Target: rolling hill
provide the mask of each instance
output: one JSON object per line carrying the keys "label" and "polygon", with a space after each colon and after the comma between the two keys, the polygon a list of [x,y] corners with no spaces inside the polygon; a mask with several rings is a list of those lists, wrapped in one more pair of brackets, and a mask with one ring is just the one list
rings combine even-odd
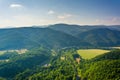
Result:
{"label": "rolling hill", "polygon": [[64,24],[63,23],[59,24],[49,25],[48,28],[50,28],[54,30],[61,31],[71,35],[76,36],[79,34],[90,30],[102,28],[107,28],[113,30],[119,30],[120,32],[120,25],[112,25],[108,26],[102,25],[74,25]]}
{"label": "rolling hill", "polygon": [[56,25],[51,25],[47,27],[50,28],[54,30],[61,31],[71,35],[75,36],[80,33],[90,30],[94,29],[95,28],[99,28],[95,26],[84,26],[76,25],[62,24],[54,24]]}
{"label": "rolling hill", "polygon": [[99,29],[95,29],[84,32],[77,35],[78,37],[81,41],[85,41],[91,44],[91,45],[98,46],[105,46],[103,47],[110,46],[119,46],[120,44],[120,34],[119,36],[120,32],[120,31],[116,30],[114,30],[106,28],[97,28]]}
{"label": "rolling hill", "polygon": [[65,47],[78,46],[83,46],[88,45],[88,44],[84,42],[80,42],[80,40],[79,39],[75,37],[70,35],[63,32],[57,31],[47,28],[37,28],[30,27],[28,28],[18,28],[4,29],[0,29],[0,45],[1,43],[0,48],[1,50],[12,49],[19,49],[23,48],[21,49],[25,48],[28,49],[41,46],[52,48],[61,48]]}
{"label": "rolling hill", "polygon": [[[110,28],[109,26],[82,26],[74,25],[60,24],[56,24],[54,25],[50,25],[47,27],[42,28],[38,27],[30,27],[16,28],[4,29],[0,29],[0,50],[15,49],[24,49],[22,48],[30,49],[35,47],[44,46],[42,47],[57,48],[74,47],[93,47],[102,47],[115,46],[119,46],[120,44],[120,30],[119,32],[118,26],[114,26]],[[117,28],[118,30],[116,30]]]}
{"label": "rolling hill", "polygon": [[84,26],[76,25],[60,24],[54,24],[56,25],[51,25],[47,27],[50,28],[54,30],[60,31],[71,35],[76,37],[80,39],[80,41],[86,42],[90,44],[95,47],[100,47],[100,46],[104,47],[109,46],[119,46],[120,44],[120,35],[119,37],[120,31],[120,26],[118,25],[112,25],[114,26],[110,25],[112,26],[99,25],[89,26],[90,25],[86,26],[88,25]]}

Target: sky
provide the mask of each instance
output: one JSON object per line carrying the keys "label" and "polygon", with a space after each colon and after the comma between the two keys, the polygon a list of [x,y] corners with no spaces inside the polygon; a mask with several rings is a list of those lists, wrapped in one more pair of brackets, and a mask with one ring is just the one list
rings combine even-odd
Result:
{"label": "sky", "polygon": [[45,25],[61,23],[73,24],[84,25],[120,25],[120,0],[0,0],[0,28],[13,27],[19,27],[32,26],[37,25],[35,26],[41,25]]}

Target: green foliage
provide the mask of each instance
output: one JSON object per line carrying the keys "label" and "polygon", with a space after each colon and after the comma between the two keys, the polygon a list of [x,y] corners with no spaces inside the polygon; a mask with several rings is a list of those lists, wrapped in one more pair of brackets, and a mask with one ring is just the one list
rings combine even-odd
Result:
{"label": "green foliage", "polygon": [[[75,60],[74,61],[74,56],[76,56],[76,54],[77,54],[75,50],[60,50],[62,51],[58,52],[58,55],[53,59],[55,60],[52,60],[50,64],[52,65],[48,67],[43,67],[39,68],[41,67],[36,68],[36,70],[31,70],[25,71],[21,73],[16,76],[15,80],[22,80],[20,79],[25,80],[76,80],[77,70],[77,64]],[[64,61],[63,59],[62,61],[61,57],[65,57]],[[78,55],[77,57],[79,57]]]}
{"label": "green foliage", "polygon": [[119,80],[120,78],[120,73],[119,75],[120,71],[120,60],[107,60],[103,61],[99,61],[94,63],[89,66],[90,67],[84,74],[84,76],[90,80]]}
{"label": "green foliage", "polygon": [[[110,52],[100,55],[94,58],[89,60],[85,60],[81,58],[81,57],[77,52],[76,50],[71,48],[67,49],[62,49],[57,51],[52,49],[53,50],[50,50],[46,48],[41,47],[39,48],[33,49],[24,54],[19,55],[14,57],[15,58],[10,58],[10,60],[9,62],[0,64],[0,76],[7,79],[8,80],[77,80],[75,79],[80,80],[119,80],[120,78],[120,57],[120,50],[114,50]],[[80,63],[77,62],[76,59],[80,58]],[[54,54],[56,55],[53,55]]]}
{"label": "green foliage", "polygon": [[7,80],[4,78],[0,77],[0,80]]}
{"label": "green foliage", "polygon": [[86,61],[84,61],[83,65],[82,63],[80,67],[81,69],[81,78],[84,80],[84,79],[93,80],[119,80],[120,78],[120,73],[119,75],[120,71],[120,50],[114,50],[105,54],[100,55],[90,60]]}
{"label": "green foliage", "polygon": [[44,63],[49,62],[50,56],[51,58],[51,54],[50,50],[46,49],[40,49],[42,48],[38,49],[40,48],[36,49],[35,49],[27,52],[27,53],[19,55],[13,58],[11,58],[10,57],[9,62],[1,64],[0,65],[0,76],[8,78],[12,78],[13,77],[17,74],[27,69],[30,69],[35,67],[36,66],[40,66]]}

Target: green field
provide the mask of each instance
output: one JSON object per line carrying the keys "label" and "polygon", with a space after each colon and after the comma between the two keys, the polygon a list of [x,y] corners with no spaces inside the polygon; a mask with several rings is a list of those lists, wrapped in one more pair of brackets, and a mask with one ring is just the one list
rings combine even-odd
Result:
{"label": "green field", "polygon": [[89,59],[93,58],[98,55],[104,54],[105,53],[110,51],[108,50],[96,49],[79,49],[81,50],[77,50],[78,54],[83,58],[85,59]]}
{"label": "green field", "polygon": [[29,50],[25,49],[22,49],[18,50],[6,50],[0,51],[0,55],[4,54],[6,52],[17,52],[18,54],[22,54],[27,52]]}
{"label": "green field", "polygon": [[0,55],[4,54],[6,51],[0,51]]}

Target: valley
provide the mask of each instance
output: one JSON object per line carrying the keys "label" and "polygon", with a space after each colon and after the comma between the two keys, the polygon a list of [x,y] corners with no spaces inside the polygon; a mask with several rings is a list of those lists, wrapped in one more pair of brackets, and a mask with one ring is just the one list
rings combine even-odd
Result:
{"label": "valley", "polygon": [[[98,66],[100,66],[104,65],[104,63],[111,68],[110,72],[115,70],[112,69],[113,67],[115,68],[119,71],[120,70],[116,67],[115,66],[119,66],[119,64],[115,64],[117,62],[119,62],[120,56],[120,50],[111,50],[93,49],[76,49],[72,48],[66,49],[62,49],[58,51],[52,50],[52,51],[48,49],[40,47],[26,52],[25,54],[18,55],[11,58],[10,58],[8,62],[6,62],[0,63],[0,72],[1,78],[8,80],[40,80],[77,80],[82,80],[86,79],[87,80],[91,79],[90,75],[92,75],[94,71],[92,71],[92,68],[96,68],[96,64],[97,65],[100,69],[105,67],[107,66],[101,67]],[[96,76],[98,76],[96,72],[96,74],[91,78],[96,80],[97,80]],[[117,77],[113,77],[113,80],[119,78],[119,76],[115,76]],[[107,76],[107,74],[111,74],[108,72],[104,72],[104,74]],[[101,78],[108,78],[106,77],[105,77],[101,75]],[[113,75],[119,74],[116,72]],[[109,66],[111,65],[113,64],[115,65],[113,66]],[[8,72],[10,73],[6,73],[6,69]],[[89,58],[87,55],[87,54],[89,55],[90,54]],[[90,71],[88,70],[91,70],[90,73],[87,73]],[[99,72],[103,73],[103,72],[99,71]],[[96,69],[100,70],[98,68]],[[53,55],[54,54],[56,55]],[[112,78],[112,75],[111,76]]]}
{"label": "valley", "polygon": [[[109,78],[112,80],[118,79],[120,78],[118,73],[119,71],[119,64],[115,64],[119,62],[120,56],[120,49],[119,51],[120,42],[119,38],[120,38],[119,34],[120,32],[119,31],[112,28],[109,28],[105,26],[101,27],[96,27],[94,26],[90,28],[87,26],[79,26],[73,25],[59,24],[55,24],[57,25],[51,25],[47,27],[43,28],[37,27],[12,28],[8,29],[0,29],[0,31],[2,31],[0,38],[0,69],[0,76],[1,80],[96,80],[103,79],[108,80]],[[73,31],[75,27],[80,31]],[[59,31],[58,26],[59,25],[59,27],[62,25],[62,27]],[[65,31],[61,31],[63,27],[64,30]],[[108,66],[110,70],[106,69]],[[69,26],[71,26],[67,29],[65,29]],[[69,32],[69,29],[73,30]],[[98,75],[101,74],[104,73],[104,75]],[[117,72],[114,71],[115,68]],[[110,66],[110,65],[114,65],[115,66]],[[57,30],[54,29],[58,28]],[[72,35],[73,32],[75,33]],[[108,65],[103,65],[106,64]]]}

